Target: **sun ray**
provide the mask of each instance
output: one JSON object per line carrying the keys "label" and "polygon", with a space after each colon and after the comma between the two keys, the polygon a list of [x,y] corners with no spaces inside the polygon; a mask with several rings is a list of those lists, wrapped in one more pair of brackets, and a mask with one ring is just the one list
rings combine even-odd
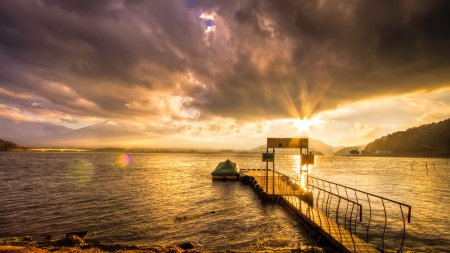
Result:
{"label": "sun ray", "polygon": [[317,125],[322,123],[322,120],[317,117],[313,117],[313,118],[306,119],[308,118],[301,119],[299,118],[292,120],[292,122],[297,129],[298,129],[298,133],[304,132],[308,132],[310,127],[314,125]]}

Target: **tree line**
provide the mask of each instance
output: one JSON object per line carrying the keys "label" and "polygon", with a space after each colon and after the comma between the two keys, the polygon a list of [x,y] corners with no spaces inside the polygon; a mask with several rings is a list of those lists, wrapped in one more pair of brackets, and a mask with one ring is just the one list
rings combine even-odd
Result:
{"label": "tree line", "polygon": [[439,122],[422,125],[418,127],[411,128],[404,131],[396,132],[380,138],[368,144],[362,152],[365,155],[381,155],[404,156],[439,156],[450,157],[450,118]]}
{"label": "tree line", "polygon": [[8,141],[7,141],[0,139],[0,151],[5,151],[13,149],[22,149],[22,147],[12,142]]}

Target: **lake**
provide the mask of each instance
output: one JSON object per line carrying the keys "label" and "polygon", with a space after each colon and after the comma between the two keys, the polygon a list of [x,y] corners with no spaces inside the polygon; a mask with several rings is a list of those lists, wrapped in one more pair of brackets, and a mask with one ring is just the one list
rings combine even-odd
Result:
{"label": "lake", "polygon": [[[305,229],[282,206],[262,203],[249,186],[236,182],[212,181],[210,174],[219,162],[230,159],[236,162],[243,168],[261,168],[261,154],[250,155],[152,154],[65,153],[40,153],[0,152],[0,237],[23,235],[32,235],[38,238],[40,234],[51,234],[63,236],[65,232],[80,230],[90,230],[89,238],[111,243],[162,244],[176,245],[185,242],[191,242],[207,250],[242,249],[261,249],[287,247],[292,248],[304,245],[316,245]],[[389,158],[316,156],[311,175],[412,205],[412,223],[407,225],[407,234],[404,246],[406,250],[447,252],[450,247],[449,221],[450,197],[450,183],[449,161],[445,159],[429,158]]]}

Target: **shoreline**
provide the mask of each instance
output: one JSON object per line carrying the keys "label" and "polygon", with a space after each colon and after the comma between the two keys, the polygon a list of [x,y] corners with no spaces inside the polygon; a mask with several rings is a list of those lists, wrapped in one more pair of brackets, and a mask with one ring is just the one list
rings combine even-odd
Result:
{"label": "shoreline", "polygon": [[187,242],[179,245],[145,244],[131,244],[109,243],[103,243],[99,241],[91,240],[86,241],[77,236],[71,236],[67,238],[63,238],[46,240],[36,240],[31,236],[19,236],[17,237],[12,237],[0,238],[0,253],[29,253],[33,252],[42,253],[90,253],[96,253],[117,252],[124,253],[128,252],[133,253],[144,252],[167,253],[201,253],[224,252],[234,252],[238,253],[251,252],[278,252],[282,253],[287,252],[310,253],[338,253],[335,249],[312,246],[303,246],[296,248],[255,248],[212,250],[197,248],[194,244]]}
{"label": "shoreline", "polygon": [[[45,151],[31,150],[20,150],[16,149],[6,150],[0,150],[0,152],[9,152],[32,153],[88,153],[119,154],[123,153],[132,154],[180,154],[203,155],[260,155],[262,154],[257,152],[241,151],[237,151],[230,153],[224,153],[217,151],[197,151],[195,152],[183,150],[163,151],[134,151],[130,150],[118,151],[102,151],[88,150],[84,151],[70,150],[62,147],[65,151],[58,151],[58,148],[44,148]],[[316,156],[333,156],[340,157],[338,156],[347,157],[372,157],[395,158],[431,158],[450,159],[450,155],[416,154],[382,154],[378,155],[372,154],[365,154],[353,155],[349,154],[341,155],[330,155],[316,154]]]}

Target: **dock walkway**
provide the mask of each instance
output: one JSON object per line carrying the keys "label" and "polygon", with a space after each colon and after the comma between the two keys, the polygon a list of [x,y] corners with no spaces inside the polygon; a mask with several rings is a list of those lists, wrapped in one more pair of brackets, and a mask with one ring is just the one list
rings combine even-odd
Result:
{"label": "dock walkway", "polygon": [[[339,225],[333,220],[329,218],[313,207],[310,206],[298,197],[300,194],[300,189],[297,189],[286,181],[281,179],[277,172],[269,171],[267,178],[265,170],[245,170],[244,175],[253,176],[263,189],[269,196],[280,196],[285,204],[307,222],[310,227],[317,228],[320,232],[320,234],[342,252],[379,253],[379,251],[371,245],[361,239],[343,227]],[[289,186],[289,195],[286,190]]]}

